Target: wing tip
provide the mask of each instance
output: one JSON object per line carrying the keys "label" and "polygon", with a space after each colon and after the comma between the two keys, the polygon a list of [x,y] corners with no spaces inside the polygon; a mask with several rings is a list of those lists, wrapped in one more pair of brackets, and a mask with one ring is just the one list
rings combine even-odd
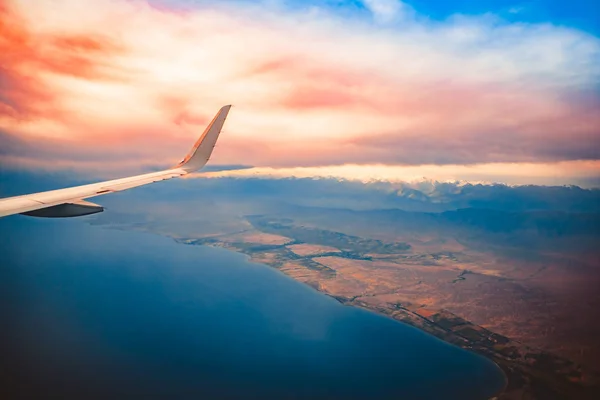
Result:
{"label": "wing tip", "polygon": [[203,133],[186,156],[183,161],[176,166],[186,171],[187,173],[195,171],[203,167],[208,161],[230,110],[232,106],[231,104],[222,106],[207,127]]}

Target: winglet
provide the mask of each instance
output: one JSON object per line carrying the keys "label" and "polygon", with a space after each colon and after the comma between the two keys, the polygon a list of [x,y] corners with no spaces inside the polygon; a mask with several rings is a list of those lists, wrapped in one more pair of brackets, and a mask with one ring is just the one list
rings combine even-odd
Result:
{"label": "winglet", "polygon": [[187,173],[195,171],[203,167],[208,161],[215,145],[231,106],[230,104],[222,107],[186,156],[179,164],[174,167],[183,169]]}

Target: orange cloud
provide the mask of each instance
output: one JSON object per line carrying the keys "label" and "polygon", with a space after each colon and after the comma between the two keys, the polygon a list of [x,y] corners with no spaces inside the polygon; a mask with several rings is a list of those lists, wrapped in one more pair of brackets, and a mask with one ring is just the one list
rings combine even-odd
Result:
{"label": "orange cloud", "polygon": [[55,93],[41,75],[49,73],[72,76],[90,80],[110,77],[108,73],[102,70],[102,59],[119,51],[118,47],[99,34],[63,34],[59,32],[43,33],[32,33],[29,24],[13,9],[12,4],[4,2],[0,6],[0,56],[2,85],[0,89],[1,104],[0,117],[19,119],[27,119],[46,116],[58,119],[63,116],[59,109],[55,108],[55,101],[62,93]]}
{"label": "orange cloud", "polygon": [[263,166],[311,166],[358,163],[462,165],[504,163],[556,163],[567,169],[573,166],[560,161],[600,160],[600,102],[597,94],[589,92],[600,80],[600,70],[594,61],[600,54],[600,39],[573,30],[549,25],[514,24],[481,17],[464,17],[436,23],[406,15],[399,26],[382,28],[322,12],[310,13],[280,8],[266,12],[253,6],[205,6],[176,11],[153,7],[144,1],[28,0],[2,1],[0,9],[0,132],[0,143],[22,143],[0,153],[2,163],[54,160],[55,165],[82,165],[83,161],[107,158],[117,163],[133,157],[141,164],[169,164],[183,155],[221,104],[235,104],[215,154],[214,162]]}

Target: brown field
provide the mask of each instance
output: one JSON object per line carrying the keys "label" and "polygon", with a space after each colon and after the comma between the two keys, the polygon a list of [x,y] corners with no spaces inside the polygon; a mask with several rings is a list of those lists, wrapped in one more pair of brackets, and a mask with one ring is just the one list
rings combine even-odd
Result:
{"label": "brown field", "polygon": [[296,254],[300,256],[315,256],[326,253],[340,252],[340,250],[334,247],[318,245],[310,244],[298,244],[292,245],[286,247]]}
{"label": "brown field", "polygon": [[231,243],[238,242],[271,245],[282,245],[287,243],[291,241],[291,239],[286,237],[272,234],[264,233],[257,231],[253,230],[249,230],[241,233],[227,235],[222,238],[223,241]]}

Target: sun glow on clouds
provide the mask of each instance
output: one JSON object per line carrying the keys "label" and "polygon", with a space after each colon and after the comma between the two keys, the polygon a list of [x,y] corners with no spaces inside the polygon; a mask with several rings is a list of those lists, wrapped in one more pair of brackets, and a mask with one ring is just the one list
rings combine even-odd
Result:
{"label": "sun glow on clouds", "polygon": [[192,178],[220,178],[224,177],[282,179],[289,178],[329,178],[369,182],[377,181],[396,182],[418,182],[424,180],[432,180],[440,182],[463,182],[489,184],[498,183],[513,185],[535,184],[540,185],[560,185],[577,184],[583,187],[596,185],[586,183],[594,180],[600,167],[600,161],[573,161],[548,164],[532,163],[499,163],[468,165],[430,165],[408,166],[382,165],[338,165],[319,167],[274,168],[264,167],[195,173],[188,177]]}
{"label": "sun glow on clouds", "polygon": [[[591,89],[600,83],[600,39],[578,31],[549,24],[509,23],[490,15],[476,17],[458,16],[437,23],[407,12],[400,1],[364,1],[384,24],[378,25],[350,15],[338,16],[328,9],[286,9],[283,5],[206,2],[180,10],[152,6],[144,1],[26,0],[0,1],[0,133],[0,162],[18,164],[105,168],[108,159],[113,169],[120,165],[171,164],[179,160],[221,104],[235,104],[213,158],[215,163],[286,167],[335,166],[328,169],[351,171],[344,164],[426,165],[420,169],[434,175],[443,172],[436,164],[472,171],[464,165],[488,165],[482,171],[482,181],[519,163],[534,178],[539,168],[566,177],[579,175],[579,166],[586,165],[586,173],[598,174],[600,154],[600,101]],[[406,166],[403,173],[422,175]]]}

